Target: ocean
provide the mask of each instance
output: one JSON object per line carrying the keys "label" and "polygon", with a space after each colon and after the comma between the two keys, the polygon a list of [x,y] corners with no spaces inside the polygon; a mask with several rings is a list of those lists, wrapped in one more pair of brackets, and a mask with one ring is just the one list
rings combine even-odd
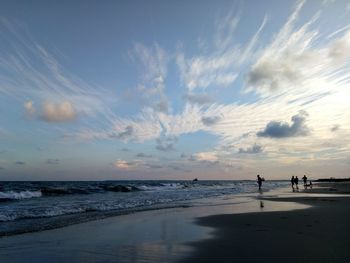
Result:
{"label": "ocean", "polygon": [[[257,185],[255,181],[133,181],[76,181],[42,182],[34,181],[32,182],[0,182],[0,236],[31,232],[60,227],[67,225],[113,216],[147,210],[177,207],[183,207],[192,205],[192,200],[244,193],[257,192]],[[263,183],[263,190],[266,191],[287,185],[288,181],[268,181]]]}

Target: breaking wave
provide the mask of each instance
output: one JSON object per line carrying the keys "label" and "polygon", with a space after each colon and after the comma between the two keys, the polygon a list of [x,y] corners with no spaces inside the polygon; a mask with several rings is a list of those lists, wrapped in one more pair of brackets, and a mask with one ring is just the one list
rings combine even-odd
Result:
{"label": "breaking wave", "polygon": [[40,197],[42,196],[42,192],[40,191],[30,191],[26,190],[24,191],[16,192],[14,191],[0,192],[0,201],[4,201],[17,200],[33,198]]}

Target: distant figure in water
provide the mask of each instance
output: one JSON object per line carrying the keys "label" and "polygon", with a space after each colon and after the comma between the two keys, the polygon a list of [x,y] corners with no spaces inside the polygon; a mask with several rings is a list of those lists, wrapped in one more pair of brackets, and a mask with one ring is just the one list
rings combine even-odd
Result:
{"label": "distant figure in water", "polygon": [[263,181],[259,174],[257,176],[257,181],[259,188],[259,190],[261,190],[262,182]]}
{"label": "distant figure in water", "polygon": [[305,174],[302,178],[304,183],[304,188],[306,188],[307,182],[307,178]]}
{"label": "distant figure in water", "polygon": [[294,186],[295,180],[294,176],[292,176],[291,181],[291,183],[293,191],[294,191]]}
{"label": "distant figure in water", "polygon": [[294,180],[295,186],[296,184],[296,186],[297,191],[299,189],[298,186],[298,179],[299,181],[298,176],[296,176]]}

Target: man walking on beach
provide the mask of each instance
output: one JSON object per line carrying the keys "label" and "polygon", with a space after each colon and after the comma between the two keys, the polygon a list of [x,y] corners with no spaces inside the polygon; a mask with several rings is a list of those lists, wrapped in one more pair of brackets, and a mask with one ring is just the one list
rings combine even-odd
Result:
{"label": "man walking on beach", "polygon": [[298,185],[298,176],[296,176],[294,180],[295,186],[296,184],[296,189],[299,190]]}
{"label": "man walking on beach", "polygon": [[306,188],[307,182],[307,178],[305,174],[302,178],[304,183],[304,188]]}
{"label": "man walking on beach", "polygon": [[262,179],[258,173],[257,177],[257,181],[259,188],[260,191],[261,189],[262,183]]}
{"label": "man walking on beach", "polygon": [[294,186],[295,180],[294,176],[292,176],[291,181],[293,192],[294,190]]}

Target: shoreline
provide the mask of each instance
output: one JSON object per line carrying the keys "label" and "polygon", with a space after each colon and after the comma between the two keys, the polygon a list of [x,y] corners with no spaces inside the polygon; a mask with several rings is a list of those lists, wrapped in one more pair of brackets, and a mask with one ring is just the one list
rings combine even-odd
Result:
{"label": "shoreline", "polygon": [[[255,262],[269,256],[272,262],[279,262],[275,259],[279,252],[271,256],[265,253],[277,250],[286,252],[281,246],[280,242],[290,235],[297,244],[292,243],[284,257],[288,257],[292,247],[299,248],[305,240],[297,233],[293,236],[288,228],[293,224],[300,224],[304,214],[315,213],[309,211],[325,210],[326,214],[331,210],[323,205],[330,203],[338,203],[340,207],[344,208],[343,202],[332,201],[328,202],[314,200],[343,199],[328,194],[292,193],[289,187],[266,192],[231,196],[222,196],[215,199],[203,199],[195,200],[195,206],[146,211],[102,219],[39,232],[28,233],[0,238],[0,261],[27,262],[30,257],[31,261],[47,262],[94,262],[98,261],[111,262],[211,262],[215,259],[224,262],[230,262],[234,260],[246,262]],[[276,224],[270,227],[261,220],[266,220],[275,214]],[[249,254],[260,254],[261,258],[257,257],[250,261],[246,254],[240,255],[239,251],[245,251]],[[268,244],[275,241],[261,252],[258,245],[262,242]],[[282,231],[282,237],[273,238],[276,234],[276,229]],[[246,244],[244,250],[237,250],[237,244]],[[286,228],[278,221],[289,222]],[[314,227],[303,226],[309,231]],[[248,219],[253,221],[249,223],[242,223]],[[339,229],[345,229],[342,225],[338,225]],[[236,244],[232,248],[227,244]],[[295,218],[291,223],[288,218]],[[349,213],[345,210],[347,219]],[[260,217],[258,225],[256,219]],[[314,256],[309,261],[313,262]]]}

